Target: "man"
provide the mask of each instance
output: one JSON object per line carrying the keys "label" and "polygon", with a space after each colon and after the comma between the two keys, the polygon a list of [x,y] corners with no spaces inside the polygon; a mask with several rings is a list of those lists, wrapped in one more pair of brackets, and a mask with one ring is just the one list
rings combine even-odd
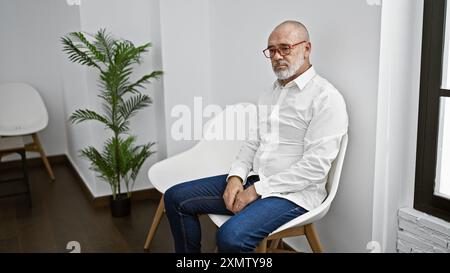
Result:
{"label": "man", "polygon": [[327,195],[325,185],[328,172],[339,151],[341,139],[347,133],[348,121],[345,102],[340,93],[327,81],[318,75],[310,63],[311,44],[308,32],[304,25],[295,21],[286,21],[277,26],[269,36],[267,48],[263,52],[266,57],[270,58],[277,80],[267,92],[263,92],[258,101],[258,106],[277,106],[277,113],[258,123],[266,122],[269,127],[275,117],[278,123],[277,138],[267,137],[262,131],[258,139],[246,141],[243,145],[228,174],[205,178],[176,185],[165,192],[165,206],[175,243],[176,252],[200,252],[201,231],[197,214],[225,214],[233,216],[218,229],[216,241],[219,252],[252,252],[262,239],[283,224],[320,205]]}

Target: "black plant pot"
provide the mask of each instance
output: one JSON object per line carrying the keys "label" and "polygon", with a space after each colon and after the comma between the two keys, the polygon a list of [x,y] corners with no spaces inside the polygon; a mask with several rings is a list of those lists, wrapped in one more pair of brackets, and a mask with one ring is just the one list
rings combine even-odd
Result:
{"label": "black plant pot", "polygon": [[121,194],[116,196],[117,198],[115,201],[111,195],[110,201],[110,205],[111,211],[113,217],[124,217],[129,215],[131,211],[131,199],[126,195],[128,194]]}

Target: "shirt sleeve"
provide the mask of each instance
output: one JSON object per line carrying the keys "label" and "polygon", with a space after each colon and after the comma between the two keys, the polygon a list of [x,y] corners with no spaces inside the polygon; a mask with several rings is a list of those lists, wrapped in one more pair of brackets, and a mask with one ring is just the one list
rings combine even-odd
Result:
{"label": "shirt sleeve", "polygon": [[273,175],[263,178],[259,182],[254,183],[256,192],[260,195],[266,195],[272,193],[278,193],[297,192],[317,183],[323,183],[331,167],[332,162],[336,157],[339,151],[342,137],[347,134],[348,124],[348,118],[344,99],[338,91],[335,90],[331,92],[325,92],[317,96],[312,103],[313,116],[311,120],[304,138],[304,150],[303,157],[297,162],[286,169]]}
{"label": "shirt sleeve", "polygon": [[248,140],[243,143],[237,156],[235,161],[233,162],[228,175],[227,180],[232,176],[237,176],[241,178],[244,184],[246,183],[246,179],[248,174],[252,168],[253,164],[253,160],[256,152],[259,146],[259,139],[257,140]]}
{"label": "shirt sleeve", "polygon": [[255,113],[254,119],[251,119],[250,124],[252,121],[256,122],[256,126],[250,128],[250,137],[245,141],[241,144],[240,150],[236,158],[232,164],[226,181],[232,176],[236,176],[241,178],[244,184],[246,183],[247,177],[249,173],[253,167],[253,163],[256,152],[258,150],[260,143],[260,136],[258,128],[258,106],[261,101],[261,96],[258,99],[258,105],[253,105],[255,110],[254,115]]}

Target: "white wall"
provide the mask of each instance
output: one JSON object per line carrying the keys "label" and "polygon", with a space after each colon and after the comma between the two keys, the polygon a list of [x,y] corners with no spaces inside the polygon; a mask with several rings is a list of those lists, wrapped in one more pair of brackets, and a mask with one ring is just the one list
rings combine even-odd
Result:
{"label": "white wall", "polygon": [[[47,108],[49,115],[49,124],[39,135],[47,155],[64,154],[66,149],[66,138],[63,102],[61,87],[61,79],[59,75],[59,59],[57,54],[60,24],[64,24],[60,17],[60,9],[55,0],[32,1],[22,0],[0,0],[0,35],[1,39],[0,46],[0,83],[7,82],[26,82],[37,88]],[[37,154],[30,154],[30,156],[37,156]]]}
{"label": "white wall", "polygon": [[423,0],[412,1],[408,0],[398,0],[396,1],[384,1],[382,11],[379,88],[378,97],[377,134],[374,187],[373,224],[373,240],[379,242],[383,251],[395,252],[396,233],[398,225],[397,216],[398,207],[413,207],[417,133],[421,54],[423,10]]}
{"label": "white wall", "polygon": [[212,102],[221,105],[245,101],[255,102],[260,93],[275,80],[269,61],[263,56],[262,51],[267,45],[268,35],[277,24],[288,19],[298,20],[305,23],[309,30],[312,42],[312,62],[319,74],[326,78],[337,87],[346,99],[350,121],[349,134],[349,144],[339,191],[330,211],[325,219],[319,223],[318,229],[326,251],[365,251],[366,245],[371,239],[372,221],[372,205],[377,96],[379,41],[381,11],[379,6],[370,6],[363,0],[329,1],[325,0],[307,1],[292,1],[288,0],[274,1],[259,1],[255,0],[239,1],[216,0],[211,2],[211,24]]}
{"label": "white wall", "polygon": [[[173,0],[160,1],[161,30],[163,65],[165,74],[163,79],[164,83],[164,105],[165,109],[167,153],[170,156],[183,151],[196,144],[194,140],[175,140],[172,136],[171,132],[172,126],[179,116],[174,116],[171,112],[174,107],[180,104],[188,106],[191,111],[192,117],[191,121],[194,125],[194,97],[201,97],[204,105],[210,103],[211,91],[211,71],[210,49],[211,45],[210,32],[210,19],[209,6],[212,1],[206,0],[191,0],[187,1]],[[200,115],[195,115],[198,119]]]}

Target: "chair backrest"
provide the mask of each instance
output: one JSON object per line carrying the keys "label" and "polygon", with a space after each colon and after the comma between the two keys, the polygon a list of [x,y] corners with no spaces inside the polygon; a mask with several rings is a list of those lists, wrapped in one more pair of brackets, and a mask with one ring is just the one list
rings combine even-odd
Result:
{"label": "chair backrest", "polygon": [[6,136],[25,135],[37,132],[45,128],[48,123],[48,114],[44,102],[36,89],[29,85],[24,83],[7,83],[5,84],[0,84],[0,135]]}
{"label": "chair backrest", "polygon": [[334,160],[329,172],[328,175],[326,187],[328,194],[327,198],[325,199],[323,203],[327,202],[327,204],[332,202],[337,192],[338,187],[345,156],[348,142],[348,136],[346,133],[342,138],[339,152],[335,160]]}
{"label": "chair backrest", "polygon": [[342,169],[347,148],[348,140],[348,136],[346,133],[342,138],[340,145],[340,149],[336,158],[333,162],[327,177],[327,184],[326,186],[328,194],[325,200],[316,208],[300,216],[281,226],[276,230],[270,234],[276,233],[285,229],[297,226],[304,225],[315,222],[325,216],[329,209],[336,195],[339,184]]}
{"label": "chair backrest", "polygon": [[[239,151],[243,140],[213,139],[215,132],[214,128],[220,128],[224,129],[224,120],[227,115],[236,113],[247,110],[246,106],[250,106],[253,104],[245,103],[238,104],[226,107],[225,110],[215,116],[204,125],[203,138],[193,147],[188,150],[164,160],[158,162],[151,166],[148,172],[148,177],[150,181],[156,189],[163,193],[169,188],[176,184],[205,177],[223,174],[227,174],[231,165]],[[242,124],[238,122],[237,126]]]}

